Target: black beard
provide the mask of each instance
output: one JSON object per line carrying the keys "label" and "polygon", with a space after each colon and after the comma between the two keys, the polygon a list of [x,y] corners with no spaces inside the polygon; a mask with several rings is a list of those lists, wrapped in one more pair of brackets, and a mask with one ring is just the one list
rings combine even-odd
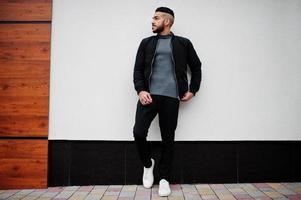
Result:
{"label": "black beard", "polygon": [[163,26],[158,26],[157,29],[154,30],[153,33],[160,33],[164,30]]}

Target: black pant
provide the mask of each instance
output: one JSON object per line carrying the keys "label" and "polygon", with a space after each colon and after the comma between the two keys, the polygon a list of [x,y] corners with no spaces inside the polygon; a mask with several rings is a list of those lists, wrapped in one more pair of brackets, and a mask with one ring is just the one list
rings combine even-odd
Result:
{"label": "black pant", "polygon": [[180,101],[178,99],[170,97],[158,95],[151,95],[152,99],[152,103],[147,105],[142,105],[138,99],[135,120],[135,124],[133,129],[133,133],[138,151],[139,156],[142,163],[144,167],[151,167],[151,150],[149,142],[146,140],[151,122],[152,122],[158,112],[159,119],[159,123],[162,141],[162,154],[161,159],[159,163],[159,179],[165,179],[169,181],[173,158],[174,148],[174,144],[175,132],[177,125],[179,106]]}

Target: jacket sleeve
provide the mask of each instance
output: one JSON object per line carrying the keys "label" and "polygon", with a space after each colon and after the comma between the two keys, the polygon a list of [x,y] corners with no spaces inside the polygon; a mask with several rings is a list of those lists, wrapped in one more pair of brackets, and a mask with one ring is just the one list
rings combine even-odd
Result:
{"label": "jacket sleeve", "polygon": [[140,91],[147,90],[145,89],[145,85],[144,68],[145,68],[144,63],[144,59],[145,55],[144,50],[144,40],[142,40],[139,45],[138,50],[136,54],[135,64],[134,67],[133,80],[135,89],[137,92],[138,95]]}
{"label": "jacket sleeve", "polygon": [[195,96],[195,93],[199,90],[201,81],[202,79],[202,72],[201,68],[202,64],[190,40],[188,40],[188,65],[190,69],[191,73],[191,78],[189,87],[189,91],[193,93]]}

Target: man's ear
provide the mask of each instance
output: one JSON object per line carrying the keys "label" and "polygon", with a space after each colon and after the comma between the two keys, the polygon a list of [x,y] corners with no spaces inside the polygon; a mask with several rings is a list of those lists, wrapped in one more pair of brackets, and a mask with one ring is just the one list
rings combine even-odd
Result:
{"label": "man's ear", "polygon": [[166,20],[165,18],[163,22],[164,24],[166,26],[170,23],[169,19],[166,18]]}

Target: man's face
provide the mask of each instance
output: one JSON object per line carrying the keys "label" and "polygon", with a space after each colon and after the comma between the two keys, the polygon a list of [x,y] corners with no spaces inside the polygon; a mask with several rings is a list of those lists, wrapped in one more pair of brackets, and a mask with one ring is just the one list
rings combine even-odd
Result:
{"label": "man's face", "polygon": [[163,25],[164,21],[163,14],[162,12],[155,12],[155,13],[152,19],[152,29],[153,33],[159,33],[163,31],[164,29],[164,23]]}

